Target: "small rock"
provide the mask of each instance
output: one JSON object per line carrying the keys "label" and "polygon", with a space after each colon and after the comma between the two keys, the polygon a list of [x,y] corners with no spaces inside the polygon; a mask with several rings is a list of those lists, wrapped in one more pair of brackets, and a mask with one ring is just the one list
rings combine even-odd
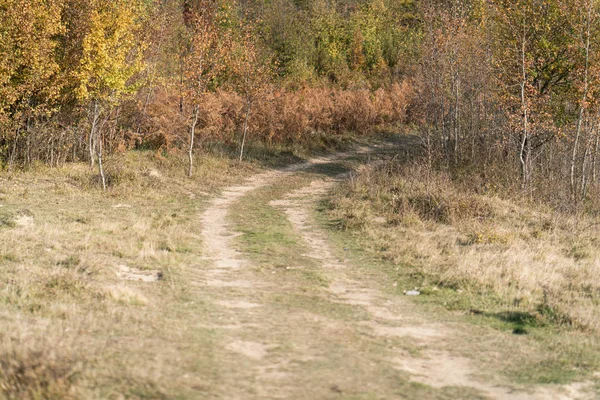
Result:
{"label": "small rock", "polygon": [[338,387],[340,386],[337,385],[332,385],[330,388],[330,390],[336,393],[341,394],[344,392]]}
{"label": "small rock", "polygon": [[415,290],[411,290],[409,291],[405,291],[404,294],[408,296],[419,296],[421,293],[419,291]]}
{"label": "small rock", "polygon": [[143,271],[123,265],[117,267],[116,275],[125,280],[133,281],[146,282],[156,282],[163,279],[164,275],[162,271],[151,270]]}
{"label": "small rock", "polygon": [[153,178],[161,178],[162,176],[159,171],[155,169],[151,169],[148,173],[149,176]]}

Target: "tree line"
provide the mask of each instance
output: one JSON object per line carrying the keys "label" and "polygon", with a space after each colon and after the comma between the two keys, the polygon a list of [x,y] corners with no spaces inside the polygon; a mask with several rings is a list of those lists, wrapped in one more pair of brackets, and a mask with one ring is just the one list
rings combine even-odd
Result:
{"label": "tree line", "polygon": [[411,124],[420,135],[428,167],[446,170],[457,178],[466,177],[484,192],[508,188],[533,198],[550,197],[561,204],[581,204],[596,192],[599,185],[600,105],[598,98],[600,75],[600,7],[596,0],[172,0],[0,0],[0,161],[6,169],[41,162],[53,165],[83,160],[98,168],[104,186],[103,156],[131,148],[150,148],[159,151],[185,151],[189,158],[188,175],[193,173],[194,150],[216,140],[237,145],[241,160],[248,140],[262,140],[268,143],[309,140],[315,132],[334,134],[346,131],[366,132],[377,125]]}
{"label": "tree line", "polygon": [[[131,147],[186,148],[189,153],[189,175],[193,168],[193,152],[199,142],[231,131],[231,127],[220,126],[214,119],[227,120],[235,132],[235,140],[239,140],[241,159],[256,109],[273,114],[281,108],[293,115],[292,104],[316,97],[305,92],[309,88],[330,89],[324,97],[339,96],[347,89],[371,90],[368,80],[386,79],[389,87],[396,80],[400,42],[406,39],[401,33],[406,27],[397,20],[404,11],[403,1],[393,3],[397,10],[380,2],[346,2],[267,0],[253,2],[217,0],[0,0],[0,158],[4,166],[28,165],[39,160],[54,166],[69,161],[85,160],[98,167],[104,187],[103,155]],[[331,118],[331,109],[314,110],[301,116],[290,115],[255,133],[270,140],[299,136],[319,127],[296,121],[303,131],[282,135],[278,132],[292,124],[293,118],[314,120]],[[274,119],[273,115],[262,115],[262,122],[269,118]]]}
{"label": "tree line", "polygon": [[482,191],[495,191],[494,185],[511,189],[533,199],[546,199],[561,207],[583,204],[598,190],[598,159],[600,127],[599,79],[600,65],[599,53],[600,37],[599,3],[594,0],[541,1],[535,0],[504,0],[474,1],[423,2],[423,38],[416,82],[418,87],[417,118],[430,163],[439,165],[455,174],[465,173],[472,180],[478,180]]}

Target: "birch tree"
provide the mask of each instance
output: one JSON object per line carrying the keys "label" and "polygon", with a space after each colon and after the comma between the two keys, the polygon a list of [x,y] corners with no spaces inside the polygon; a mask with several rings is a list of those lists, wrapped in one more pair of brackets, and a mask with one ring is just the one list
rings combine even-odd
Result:
{"label": "birch tree", "polygon": [[495,0],[492,4],[493,21],[495,25],[492,32],[496,38],[494,59],[497,72],[496,78],[513,132],[521,171],[522,189],[530,190],[535,160],[543,152],[545,145],[555,138],[559,130],[557,125],[565,116],[559,100],[567,101],[569,94],[566,88],[570,83],[577,58],[570,34],[573,27],[572,6],[570,2],[531,0],[520,0],[516,2],[505,0]]}
{"label": "birch tree", "polygon": [[[190,36],[186,52],[182,58],[182,76],[181,83],[183,96],[187,103],[190,116],[188,151],[188,169],[187,174],[190,178],[193,174],[194,154],[196,130],[200,114],[202,101],[205,94],[212,90],[216,90],[220,83],[218,79],[220,74],[225,70],[228,54],[227,49],[229,41],[225,31],[219,29],[217,2],[210,0],[201,0],[193,8],[190,4],[185,10],[185,17]],[[182,103],[181,108],[185,109]]]}
{"label": "birch tree", "polygon": [[103,129],[110,117],[112,111],[124,97],[133,93],[137,88],[132,79],[143,69],[141,44],[136,39],[136,31],[140,26],[141,4],[125,0],[100,0],[91,2],[92,8],[89,15],[89,29],[82,41],[82,51],[80,63],[74,74],[77,83],[76,92],[78,100],[89,105],[90,127],[88,140],[90,163],[93,167],[95,158],[98,163],[98,169],[103,189],[106,190],[107,184],[103,163]]}
{"label": "birch tree", "polygon": [[244,100],[244,120],[241,133],[240,149],[239,154],[239,162],[243,160],[244,152],[248,134],[249,124],[249,120],[255,103],[263,94],[267,88],[272,77],[269,65],[270,60],[261,53],[257,45],[254,32],[249,24],[245,24],[245,28],[242,30],[241,37],[236,42],[236,47],[231,58],[230,69],[233,76],[234,87]]}

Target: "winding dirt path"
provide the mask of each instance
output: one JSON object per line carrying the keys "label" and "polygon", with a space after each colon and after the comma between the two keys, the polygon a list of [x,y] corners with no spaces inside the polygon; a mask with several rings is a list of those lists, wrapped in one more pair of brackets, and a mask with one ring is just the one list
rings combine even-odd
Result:
{"label": "winding dirt path", "polygon": [[[310,248],[310,256],[319,266],[328,283],[316,300],[323,302],[329,307],[339,305],[353,315],[365,315],[361,318],[342,320],[302,310],[283,308],[271,299],[301,294],[301,288],[283,289],[273,281],[264,280],[251,271],[253,266],[243,253],[235,249],[233,241],[239,234],[228,218],[230,208],[251,192],[283,181],[287,177],[315,166],[341,160],[355,154],[345,154],[320,158],[283,169],[257,175],[241,186],[229,188],[211,203],[202,216],[203,236],[206,257],[211,267],[199,271],[197,285],[212,289],[214,304],[221,309],[218,323],[212,327],[219,332],[218,343],[231,357],[224,367],[222,387],[217,388],[215,398],[334,398],[373,395],[377,398],[404,398],[406,387],[397,383],[403,380],[431,386],[430,398],[464,398],[444,394],[448,387],[470,388],[475,398],[510,399],[586,399],[585,386],[545,387],[530,391],[490,383],[478,378],[478,368],[473,360],[458,356],[448,350],[450,338],[457,334],[453,328],[429,320],[419,313],[410,301],[383,291],[366,280],[361,280],[354,269],[330,243],[328,235],[315,220],[314,211],[317,202],[339,181],[346,178],[347,174],[314,180],[309,185],[270,202],[271,206],[284,212],[295,231]],[[418,356],[413,354],[408,348],[418,348]],[[373,150],[361,149],[362,154]]]}
{"label": "winding dirt path", "polygon": [[[349,156],[348,152],[334,156],[315,158],[305,163],[293,165],[280,170],[269,171],[258,175],[248,180],[245,185],[232,187],[225,190],[220,197],[216,198],[203,214],[201,220],[203,228],[202,234],[205,247],[205,253],[208,259],[213,261],[214,268],[207,273],[208,285],[217,286],[224,283],[219,278],[223,273],[239,269],[247,262],[239,252],[235,250],[230,242],[239,235],[227,220],[229,209],[233,204],[250,192],[273,183],[287,175],[318,165],[332,162]],[[365,152],[369,150],[364,148],[359,151]],[[231,281],[227,285],[232,285]]]}

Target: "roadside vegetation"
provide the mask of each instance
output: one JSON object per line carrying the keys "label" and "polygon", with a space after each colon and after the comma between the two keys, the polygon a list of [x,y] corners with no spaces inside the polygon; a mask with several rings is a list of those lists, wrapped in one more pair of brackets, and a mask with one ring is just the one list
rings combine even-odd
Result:
{"label": "roadside vegetation", "polygon": [[[384,162],[361,167],[329,195],[324,216],[341,238],[380,262],[372,264],[403,284],[396,294],[416,286],[421,294],[415,301],[438,310],[440,305],[474,322],[525,335],[557,354],[549,366],[520,373],[524,381],[562,383],[585,377],[599,367],[600,235],[600,3],[596,0],[259,0],[0,0],[0,321],[0,395],[9,398],[143,398],[192,397],[217,381],[211,345],[215,329],[195,329],[183,322],[190,316],[215,317],[213,305],[195,302],[192,266],[210,264],[203,253],[197,215],[217,193],[264,169],[285,166],[381,137],[399,142]],[[299,234],[270,201],[327,173],[326,168],[247,195],[228,210],[243,235],[236,243],[258,265],[258,274],[290,267],[291,282],[317,292],[329,284],[318,263],[303,254],[290,262],[290,254],[308,251]],[[200,371],[193,380],[178,375],[183,369],[169,366],[174,358],[188,371]]]}
{"label": "roadside vegetation", "polygon": [[[600,366],[599,348],[598,289],[594,286],[598,279],[597,224],[593,215],[564,213],[521,197],[495,194],[476,187],[473,182],[459,181],[445,172],[431,172],[417,154],[409,152],[383,163],[361,167],[352,178],[342,183],[331,192],[322,208],[323,223],[329,225],[339,245],[348,247],[361,260],[365,257],[379,260],[362,267],[368,277],[371,269],[384,271],[394,283],[396,293],[402,297],[406,291],[416,289],[420,294],[415,301],[428,307],[433,315],[444,309],[477,327],[488,327],[517,336],[530,337],[532,348],[521,348],[526,358],[514,364],[508,363],[505,372],[522,382],[567,382],[573,379],[585,379]],[[408,149],[416,137],[409,137],[402,147]],[[537,357],[542,353],[556,355],[543,361]]]}
{"label": "roadside vegetation", "polygon": [[[187,313],[202,315],[207,311],[200,305],[189,305],[188,265],[197,264],[202,250],[196,231],[198,207],[212,194],[224,185],[232,184],[261,167],[254,165],[236,165],[230,158],[206,155],[198,165],[195,180],[184,179],[186,164],[183,157],[157,157],[152,151],[123,154],[105,167],[111,186],[108,196],[100,190],[97,174],[84,165],[71,164],[58,168],[39,166],[26,172],[4,174],[1,179],[0,206],[0,263],[2,270],[0,281],[0,299],[3,328],[0,334],[0,397],[12,399],[67,398],[163,398],[177,394],[188,396],[195,391],[190,386],[206,384],[207,373],[197,380],[182,377],[180,367],[174,366],[173,359],[186,368],[201,370],[210,363],[202,348],[208,346],[210,335],[202,330],[190,330],[180,323],[171,324]],[[178,339],[180,352],[169,345],[174,338]]]}

